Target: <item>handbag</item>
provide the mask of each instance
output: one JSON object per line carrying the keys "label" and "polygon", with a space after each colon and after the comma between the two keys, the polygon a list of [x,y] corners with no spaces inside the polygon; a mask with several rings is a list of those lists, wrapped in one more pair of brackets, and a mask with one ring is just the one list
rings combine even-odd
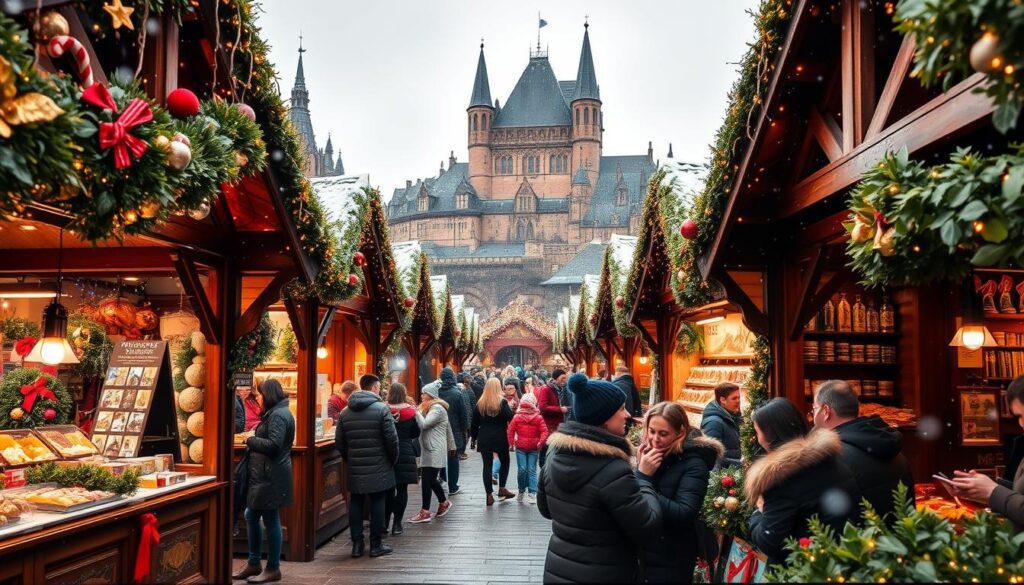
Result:
{"label": "handbag", "polygon": [[249,471],[250,453],[247,447],[235,468],[235,477],[233,511],[233,517],[232,526],[237,525],[239,517],[246,507],[249,478]]}

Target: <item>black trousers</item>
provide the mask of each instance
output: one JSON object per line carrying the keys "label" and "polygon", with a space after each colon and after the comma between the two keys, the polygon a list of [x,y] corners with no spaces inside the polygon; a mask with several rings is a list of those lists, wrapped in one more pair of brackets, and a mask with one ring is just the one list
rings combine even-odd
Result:
{"label": "black trousers", "polygon": [[541,446],[539,453],[539,469],[543,469],[546,460],[547,448],[547,443]]}
{"label": "black trousers", "polygon": [[439,472],[441,479],[448,482],[448,487],[450,491],[455,491],[458,489],[460,473],[460,460],[458,455],[458,451],[447,455],[447,467]]}
{"label": "black trousers", "polygon": [[431,492],[437,496],[439,502],[446,502],[446,497],[437,475],[441,472],[441,468],[423,467],[421,470],[421,479],[422,509],[429,510],[431,503]]}
{"label": "black trousers", "polygon": [[409,497],[408,492],[408,484],[398,483],[395,488],[387,493],[387,497],[385,503],[385,532],[393,519],[394,524],[400,526],[406,511]]}
{"label": "black trousers", "polygon": [[366,499],[369,499],[370,511],[370,535],[371,547],[375,546],[381,542],[383,533],[385,529],[385,504],[388,491],[381,491],[368,494],[360,494],[352,493],[349,505],[349,517],[350,533],[353,543],[364,543],[363,522]]}
{"label": "black trousers", "polygon": [[482,473],[484,486],[487,493],[492,493],[492,463],[495,452],[500,463],[499,478],[499,488],[505,488],[510,469],[510,459],[508,449],[496,451],[480,451],[483,462],[483,466]]}

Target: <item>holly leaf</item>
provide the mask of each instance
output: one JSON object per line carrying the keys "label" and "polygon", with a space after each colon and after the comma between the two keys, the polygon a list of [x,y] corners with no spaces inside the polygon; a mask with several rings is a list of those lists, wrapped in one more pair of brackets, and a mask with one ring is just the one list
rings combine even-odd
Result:
{"label": "holly leaf", "polygon": [[973,221],[978,219],[988,212],[988,208],[986,204],[980,200],[977,199],[970,202],[960,213],[961,218],[966,221]]}
{"label": "holly leaf", "polygon": [[954,221],[947,221],[940,229],[940,236],[943,242],[951,248],[957,245],[959,239],[956,224]]}
{"label": "holly leaf", "polygon": [[978,249],[972,258],[971,263],[976,266],[986,267],[996,265],[1000,263],[1005,258],[1009,251],[1007,246],[995,244],[987,244]]}

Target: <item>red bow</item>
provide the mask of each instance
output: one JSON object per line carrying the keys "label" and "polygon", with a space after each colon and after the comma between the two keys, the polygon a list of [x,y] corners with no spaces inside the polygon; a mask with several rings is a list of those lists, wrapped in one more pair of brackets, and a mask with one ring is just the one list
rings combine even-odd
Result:
{"label": "red bow", "polygon": [[160,535],[158,529],[158,522],[156,516],[151,513],[145,513],[140,516],[141,528],[141,535],[137,555],[133,579],[133,583],[141,583],[146,580],[150,573],[152,548],[160,543]]}
{"label": "red bow", "polygon": [[14,347],[16,354],[23,358],[30,354],[37,342],[37,338],[30,336],[26,336],[14,342],[16,343]]}
{"label": "red bow", "polygon": [[21,386],[20,391],[24,397],[22,405],[22,409],[26,412],[31,412],[37,398],[44,398],[57,402],[57,396],[46,387],[47,381],[42,375],[31,384]]}
{"label": "red bow", "polygon": [[[727,568],[726,577],[726,582],[733,582],[748,583],[752,582],[759,566],[759,560],[756,553],[752,547],[746,549],[745,557],[738,563],[730,561]],[[734,581],[734,578],[740,575],[739,581]],[[739,543],[733,543],[739,547]]]}
{"label": "red bow", "polygon": [[[101,122],[99,126],[99,146],[104,149],[113,148],[115,167],[120,169],[132,166],[131,156],[139,160],[147,150],[149,146],[145,141],[129,133],[132,128],[151,121],[153,117],[149,104],[143,100],[136,98],[128,103],[123,112],[114,122]],[[84,90],[81,99],[87,103],[103,109],[109,109],[117,115],[118,111],[115,101],[106,86],[96,83]]]}
{"label": "red bow", "polygon": [[874,214],[875,221],[879,228],[883,230],[889,226],[888,222],[884,216],[880,211],[876,210]]}

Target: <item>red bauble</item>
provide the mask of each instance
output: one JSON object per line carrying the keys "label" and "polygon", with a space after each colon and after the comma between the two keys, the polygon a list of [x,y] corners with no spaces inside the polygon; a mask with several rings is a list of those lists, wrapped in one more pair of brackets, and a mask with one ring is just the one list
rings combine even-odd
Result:
{"label": "red bauble", "polygon": [[591,315],[588,320],[591,325],[592,325],[596,324],[597,320],[597,316],[595,315]]}
{"label": "red bauble", "polygon": [[621,296],[617,296],[614,301],[616,306],[617,307],[621,309],[625,306],[625,299]]}
{"label": "red bauble", "polygon": [[461,330],[457,329],[454,332],[454,336],[456,337],[460,337],[461,335]]}
{"label": "red bauble", "polygon": [[680,235],[689,240],[694,239],[698,234],[698,227],[696,222],[691,219],[685,219],[680,226]]}
{"label": "red bauble", "polygon": [[199,112],[200,104],[198,97],[190,90],[182,88],[178,88],[170,92],[167,97],[166,104],[168,111],[174,116],[178,118],[186,118],[194,116]]}
{"label": "red bauble", "polygon": [[366,262],[365,256],[362,252],[356,251],[353,256],[354,263],[358,266],[364,266]]}
{"label": "red bauble", "polygon": [[51,421],[55,420],[57,416],[57,412],[51,408],[49,408],[44,411],[43,416],[44,420]]}
{"label": "red bauble", "polygon": [[409,308],[412,308],[415,304],[415,299],[411,297],[406,297],[404,300],[404,305]]}
{"label": "red bauble", "polygon": [[732,476],[728,475],[721,476],[721,485],[724,487],[729,488],[735,485],[735,480]]}
{"label": "red bauble", "polygon": [[241,113],[254,122],[256,121],[256,114],[252,107],[247,104],[243,103],[238,103],[234,105]]}
{"label": "red bauble", "polygon": [[349,274],[348,279],[348,283],[351,285],[355,285],[359,283],[359,277],[355,274]]}
{"label": "red bauble", "polygon": [[729,488],[728,493],[731,496],[735,496],[736,494],[736,490],[734,489],[730,489]]}

